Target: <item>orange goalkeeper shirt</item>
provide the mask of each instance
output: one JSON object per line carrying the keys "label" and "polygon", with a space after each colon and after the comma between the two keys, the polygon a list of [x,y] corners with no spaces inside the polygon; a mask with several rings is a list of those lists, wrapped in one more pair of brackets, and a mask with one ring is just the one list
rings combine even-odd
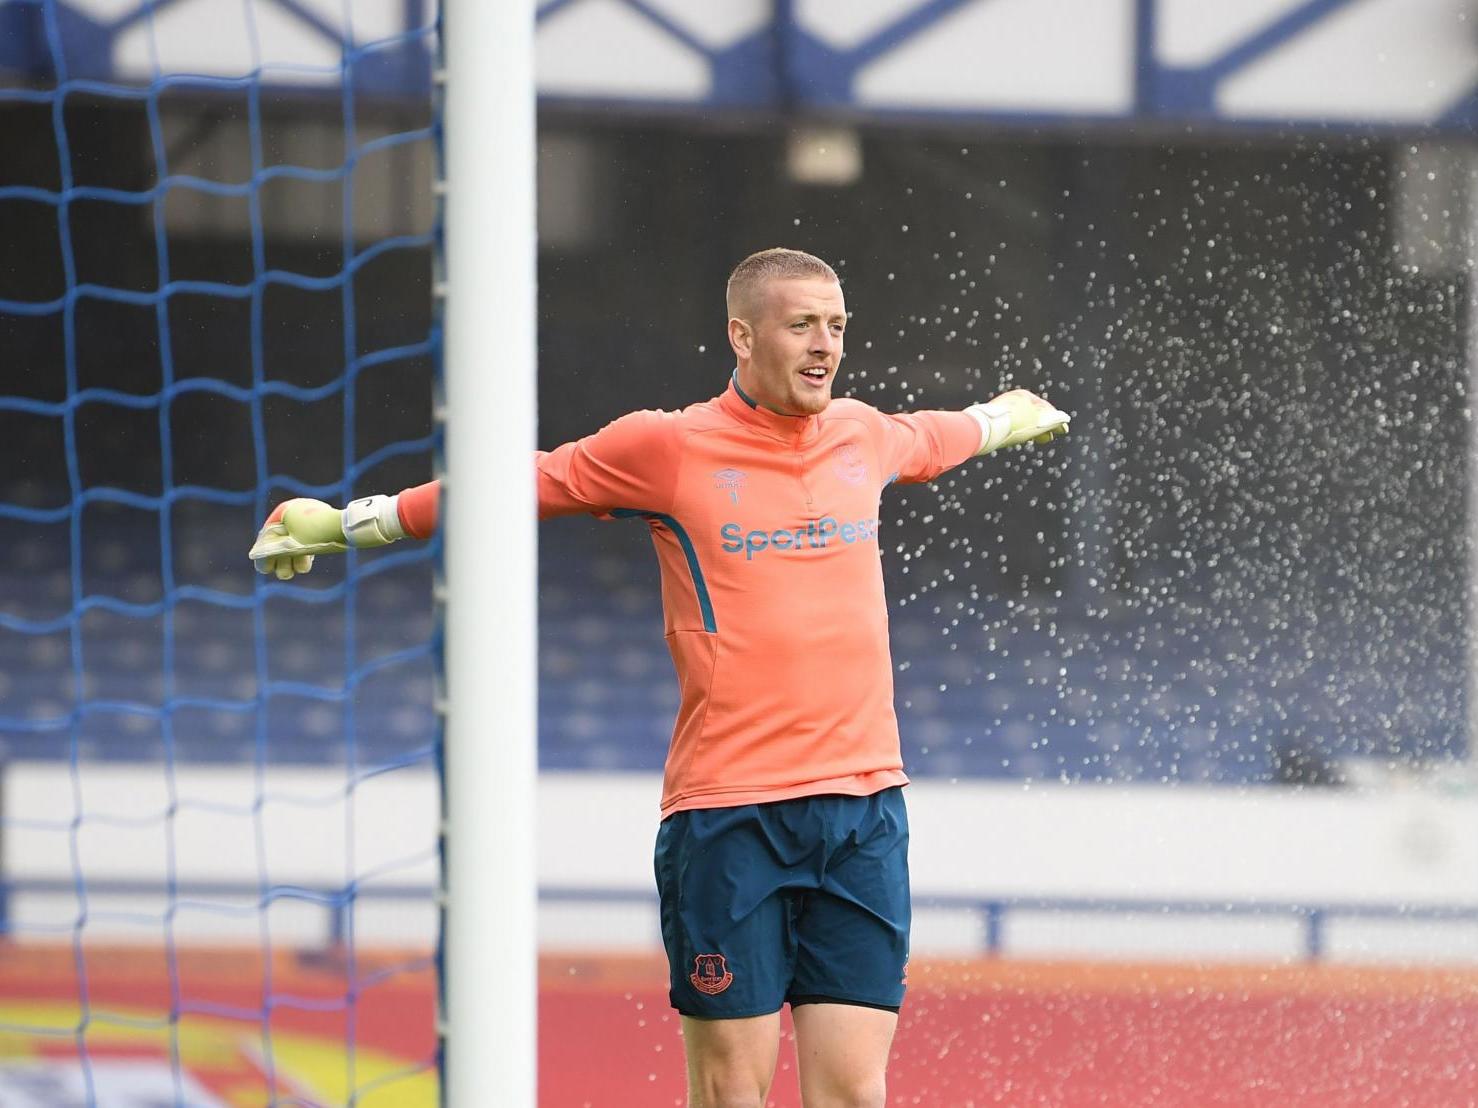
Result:
{"label": "orange goalkeeper shirt", "polygon": [[880,495],[888,483],[929,481],[975,454],[982,438],[979,424],[965,413],[931,411],[889,416],[858,400],[836,399],[818,416],[788,417],[757,407],[733,383],[721,396],[676,412],[636,411],[579,440],[536,455],[540,518],[587,512],[606,518],[639,517],[647,521],[660,564],[666,636],[680,685],[680,705],[666,764],[661,812],[731,806],[825,793],[865,795],[908,781],[902,770],[881,562]]}

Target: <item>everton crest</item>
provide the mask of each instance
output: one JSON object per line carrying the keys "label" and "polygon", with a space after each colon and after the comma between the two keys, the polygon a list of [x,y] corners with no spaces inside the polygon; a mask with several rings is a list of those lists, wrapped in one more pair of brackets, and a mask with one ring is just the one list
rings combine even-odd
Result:
{"label": "everton crest", "polygon": [[855,443],[847,442],[835,448],[832,455],[832,465],[837,477],[847,484],[854,485],[860,484],[865,480],[867,472],[866,463],[861,451]]}
{"label": "everton crest", "polygon": [[727,968],[724,956],[719,954],[700,954],[695,957],[695,970],[690,976],[690,983],[699,991],[708,995],[716,995],[726,990],[732,982],[734,976]]}

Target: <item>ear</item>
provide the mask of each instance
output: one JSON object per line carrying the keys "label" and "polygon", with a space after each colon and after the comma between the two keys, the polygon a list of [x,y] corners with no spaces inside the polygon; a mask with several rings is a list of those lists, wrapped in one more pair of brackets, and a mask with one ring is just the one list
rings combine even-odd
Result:
{"label": "ear", "polygon": [[753,331],[747,322],[738,318],[731,318],[728,323],[727,333],[730,344],[736,356],[742,359],[747,359],[752,355],[753,339]]}

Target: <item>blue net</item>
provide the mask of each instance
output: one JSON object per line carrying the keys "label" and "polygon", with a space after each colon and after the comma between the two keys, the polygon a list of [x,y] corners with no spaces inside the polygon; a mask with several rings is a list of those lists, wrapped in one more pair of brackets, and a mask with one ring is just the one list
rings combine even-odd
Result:
{"label": "blue net", "polygon": [[436,335],[431,313],[434,10],[418,0],[187,0],[105,4],[20,0],[0,6],[0,457],[0,769],[3,785],[0,927],[10,940],[0,961],[0,1103],[432,1103],[436,720],[431,578],[435,543],[320,561],[311,575],[286,584],[254,575],[244,553],[271,504],[292,495],[336,502],[429,479],[435,442],[430,405]]}

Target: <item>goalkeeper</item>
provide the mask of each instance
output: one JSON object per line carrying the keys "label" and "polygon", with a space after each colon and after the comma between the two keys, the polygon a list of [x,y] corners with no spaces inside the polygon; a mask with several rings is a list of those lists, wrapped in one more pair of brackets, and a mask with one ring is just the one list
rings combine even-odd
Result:
{"label": "goalkeeper", "polygon": [[[655,863],[673,1006],[682,1014],[692,1108],[764,1104],[777,1060],[781,1007],[792,1005],[803,1099],[807,1106],[883,1106],[887,1059],[904,993],[910,922],[906,810],[880,554],[880,497],[889,483],[930,481],[973,457],[1065,433],[1069,416],[1028,391],[1016,390],[956,412],[884,413],[856,399],[832,399],[848,319],[836,272],[811,254],[775,248],[752,255],[735,268],[727,286],[728,337],[738,365],[722,395],[676,412],[634,411],[587,437],[535,455],[540,517],[581,513],[646,520],[661,568],[666,638],[680,682],[680,705],[666,765]],[[272,512],[250,554],[258,569],[285,579],[310,568],[316,554],[431,535],[437,522],[436,482],[390,496],[368,496],[340,510],[309,499],[289,501]]]}

